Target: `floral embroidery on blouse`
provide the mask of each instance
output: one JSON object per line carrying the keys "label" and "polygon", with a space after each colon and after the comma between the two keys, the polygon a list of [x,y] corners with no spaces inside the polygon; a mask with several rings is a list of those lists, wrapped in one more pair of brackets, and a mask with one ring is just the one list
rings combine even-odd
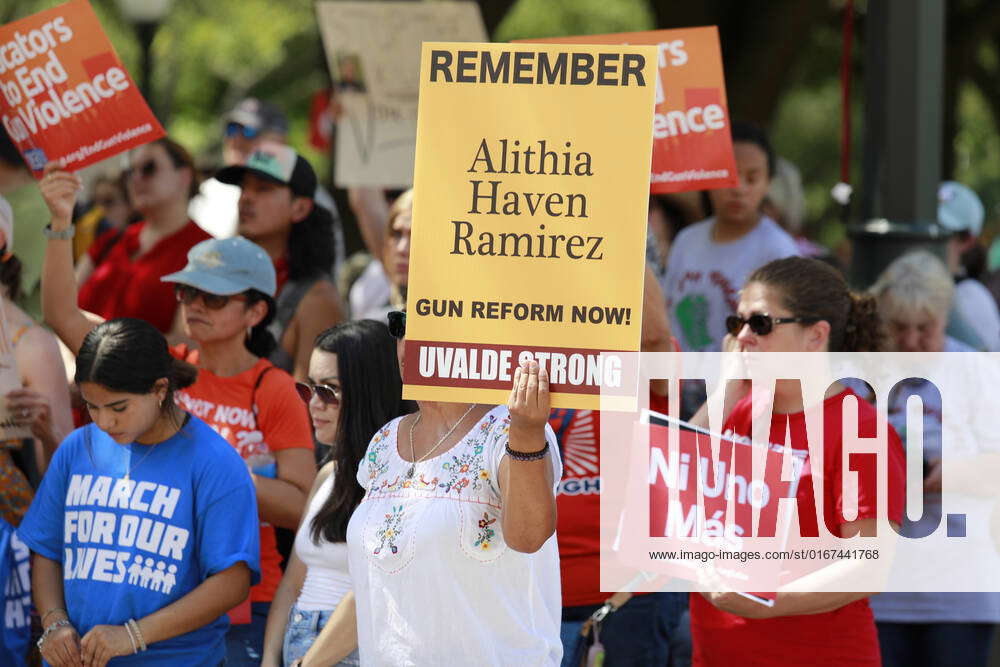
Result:
{"label": "floral embroidery on blouse", "polygon": [[368,451],[367,456],[368,462],[369,480],[374,480],[388,469],[388,462],[385,457],[380,456],[385,452],[388,442],[388,435],[390,431],[390,425],[387,425],[374,435]]}
{"label": "floral embroidery on blouse", "polygon": [[374,549],[374,554],[378,555],[384,547],[388,546],[392,554],[396,554],[399,550],[395,540],[401,532],[401,526],[403,514],[403,505],[393,505],[390,512],[384,515],[384,522],[382,528],[378,531],[376,535],[380,540],[380,545]]}
{"label": "floral embroidery on blouse", "polygon": [[496,522],[496,518],[490,518],[488,513],[483,512],[483,518],[478,521],[479,533],[477,539],[474,543],[474,547],[479,547],[484,551],[489,549],[495,536],[495,530],[489,526]]}

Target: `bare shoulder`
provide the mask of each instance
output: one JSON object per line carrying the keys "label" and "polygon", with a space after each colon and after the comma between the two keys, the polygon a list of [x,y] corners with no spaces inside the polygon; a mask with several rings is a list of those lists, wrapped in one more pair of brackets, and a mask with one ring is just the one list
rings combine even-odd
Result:
{"label": "bare shoulder", "polygon": [[341,297],[338,290],[330,280],[323,278],[315,282],[302,298],[296,313],[296,318],[311,320],[321,319],[329,320],[333,315],[337,321],[343,319],[343,309]]}

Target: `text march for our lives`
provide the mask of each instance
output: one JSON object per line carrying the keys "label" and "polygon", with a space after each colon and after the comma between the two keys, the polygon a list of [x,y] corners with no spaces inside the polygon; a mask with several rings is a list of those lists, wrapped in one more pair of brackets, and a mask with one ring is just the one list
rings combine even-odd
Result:
{"label": "text march for our lives", "polygon": [[134,147],[162,137],[165,133],[118,57],[87,0],[73,0],[0,27],[0,122],[37,178],[47,162],[62,162],[67,169],[77,170]]}
{"label": "text march for our lives", "polygon": [[656,86],[656,48],[649,46],[574,46],[424,43],[422,54],[403,393],[407,398],[500,404],[507,400],[515,368],[522,361],[535,360],[549,372],[553,407],[599,408],[602,387],[619,393],[624,408],[633,406],[636,388],[624,371],[620,354],[639,351],[653,106]]}

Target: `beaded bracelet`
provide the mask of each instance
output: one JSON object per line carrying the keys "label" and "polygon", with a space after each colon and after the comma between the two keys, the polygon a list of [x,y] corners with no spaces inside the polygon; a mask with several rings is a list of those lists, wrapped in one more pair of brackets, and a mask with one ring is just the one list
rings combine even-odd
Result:
{"label": "beaded bracelet", "polygon": [[46,640],[51,633],[61,627],[70,626],[71,624],[68,619],[59,619],[45,628],[40,638],[37,640],[36,645],[40,651],[41,651]]}
{"label": "beaded bracelet", "polygon": [[138,645],[132,631],[132,629],[128,623],[123,624],[123,626],[126,630],[128,634],[133,650],[133,654],[138,654]]}
{"label": "beaded bracelet", "polygon": [[136,622],[134,618],[130,618],[127,622],[127,625],[131,627],[135,634],[139,644],[140,650],[144,652],[147,650],[147,646],[145,642],[142,634],[137,622]]}
{"label": "beaded bracelet", "polygon": [[544,458],[548,451],[549,447],[548,441],[546,441],[545,445],[542,449],[535,452],[521,452],[513,450],[509,447],[509,443],[505,444],[506,454],[514,460],[524,462],[535,461]]}

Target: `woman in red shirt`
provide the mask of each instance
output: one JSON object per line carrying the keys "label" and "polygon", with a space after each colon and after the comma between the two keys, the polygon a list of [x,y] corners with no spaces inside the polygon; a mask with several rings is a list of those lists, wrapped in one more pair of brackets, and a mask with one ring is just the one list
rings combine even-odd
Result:
{"label": "woman in red shirt", "polygon": [[187,251],[197,243],[211,237],[187,217],[188,201],[199,188],[193,159],[184,147],[165,137],[135,149],[127,176],[128,197],[144,219],[118,232],[102,237],[81,260],[75,272],[79,287],[78,306],[103,318],[132,317],[147,320],[165,334],[173,331],[177,306],[171,286],[160,281],[161,277],[185,267]]}
{"label": "woman in red shirt", "polygon": [[[778,591],[772,608],[733,592],[707,592],[691,594],[690,606],[695,665],[748,665],[815,666],[866,665],[877,667],[880,663],[878,639],[866,592],[792,592]],[[882,331],[873,297],[851,294],[842,276],[829,265],[814,259],[791,257],[768,263],[751,274],[742,290],[737,313],[727,319],[728,340],[743,352],[878,352],[882,346]],[[823,507],[825,524],[842,536],[875,534],[877,523],[876,484],[866,476],[860,476],[856,519],[848,521],[844,516],[841,402],[854,392],[837,382],[828,389],[823,407]],[[798,383],[780,380],[775,384],[770,442],[789,442],[806,444],[803,400]],[[905,463],[900,439],[890,427],[888,449],[888,518],[898,527],[903,512]],[[797,492],[801,535],[806,538],[819,535],[813,491],[813,477],[807,457]],[[724,429],[740,436],[751,436],[752,409],[748,385],[727,416]],[[858,398],[860,432],[875,432],[876,411],[871,405]]]}
{"label": "woman in red shirt", "polygon": [[[252,617],[246,614],[227,636],[227,665],[256,664],[263,649],[263,633],[270,604],[282,576],[274,528],[297,528],[316,474],[312,432],[307,409],[299,398],[292,377],[266,360],[276,343],[266,328],[275,315],[276,278],[273,264],[263,249],[242,237],[206,240],[191,248],[184,269],[164,277],[175,305],[180,302],[184,333],[199,346],[195,353],[180,345],[172,352],[200,369],[196,382],[175,395],[179,406],[209,424],[241,454],[252,473],[260,516],[261,582],[251,589]],[[52,217],[42,279],[42,300],[45,319],[75,355],[95,323],[73,305],[72,247],[64,230],[70,229],[70,215],[80,180],[50,164],[40,184]]]}

